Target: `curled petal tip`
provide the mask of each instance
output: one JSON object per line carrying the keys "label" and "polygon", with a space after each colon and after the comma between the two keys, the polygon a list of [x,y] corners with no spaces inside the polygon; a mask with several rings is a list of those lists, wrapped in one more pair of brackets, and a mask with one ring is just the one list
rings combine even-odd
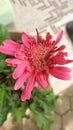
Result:
{"label": "curled petal tip", "polygon": [[63,30],[61,30],[58,34],[58,35],[56,39],[56,43],[59,43],[61,39],[63,34]]}

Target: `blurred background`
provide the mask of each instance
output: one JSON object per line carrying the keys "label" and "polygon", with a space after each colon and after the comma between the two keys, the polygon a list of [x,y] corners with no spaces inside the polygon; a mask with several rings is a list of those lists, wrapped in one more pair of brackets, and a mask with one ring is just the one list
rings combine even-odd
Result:
{"label": "blurred background", "polygon": [[8,28],[14,30],[12,29],[19,31],[24,31],[28,33],[34,33],[35,29],[35,28],[39,28],[40,32],[43,33],[49,31],[53,34],[53,33],[56,34],[59,30],[64,29],[66,23],[69,21],[73,20],[73,0],[0,0],[0,23],[7,25]]}
{"label": "blurred background", "polygon": [[6,24],[7,25],[9,29],[16,29],[18,31],[24,31],[28,33],[34,33],[35,29],[35,28],[39,28],[40,32],[43,33],[49,31],[53,34],[53,33],[56,34],[59,30],[64,29],[66,23],[69,21],[73,20],[73,0],[0,0],[0,23]]}

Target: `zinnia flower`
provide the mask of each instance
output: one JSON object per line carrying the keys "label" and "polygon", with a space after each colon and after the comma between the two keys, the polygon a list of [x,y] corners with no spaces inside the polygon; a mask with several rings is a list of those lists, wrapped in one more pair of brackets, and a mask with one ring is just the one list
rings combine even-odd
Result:
{"label": "zinnia flower", "polygon": [[46,88],[50,86],[49,79],[49,74],[50,74],[55,77],[64,80],[68,80],[72,77],[70,77],[70,73],[71,69],[64,66],[62,66],[68,63],[73,62],[73,60],[69,60],[64,58],[67,57],[67,52],[63,52],[64,48],[65,50],[65,45],[61,45],[59,48],[57,45],[60,41],[62,37],[63,31],[60,32],[57,37],[56,40],[53,40],[51,34],[49,33],[46,34],[46,38],[44,40],[40,35],[38,31],[39,30],[36,30],[37,34],[37,40],[32,36],[30,36],[23,32],[22,35],[22,44],[19,43],[11,40],[6,40],[2,43],[4,44],[0,46],[0,52],[4,53],[4,54],[12,56],[12,58],[7,58],[6,61],[8,65],[13,66],[16,68],[12,74],[13,79],[17,79],[15,85],[14,84],[14,89],[17,90],[21,88],[24,83],[26,83],[26,85],[23,90],[21,95],[21,99],[22,101],[29,100],[35,83],[36,81],[38,84],[38,89],[41,89]]}

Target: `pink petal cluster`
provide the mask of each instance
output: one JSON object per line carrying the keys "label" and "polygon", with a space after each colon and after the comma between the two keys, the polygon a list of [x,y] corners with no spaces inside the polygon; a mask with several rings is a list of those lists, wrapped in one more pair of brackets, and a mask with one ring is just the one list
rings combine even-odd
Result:
{"label": "pink petal cluster", "polygon": [[17,90],[21,88],[24,83],[26,83],[26,84],[23,90],[21,95],[21,99],[22,101],[29,100],[31,95],[33,88],[36,81],[38,85],[38,89],[41,89],[46,88],[50,86],[49,79],[49,74],[50,74],[55,77],[64,80],[68,80],[72,77],[70,77],[70,73],[71,69],[67,68],[68,67],[62,66],[68,63],[73,62],[73,60],[65,59],[66,56],[67,58],[67,52],[63,52],[64,48],[65,50],[65,45],[58,46],[58,44],[60,41],[62,37],[63,31],[60,32],[57,37],[56,40],[53,40],[51,34],[48,32],[46,35],[45,39],[44,40],[40,34],[39,34],[38,30],[36,30],[37,34],[37,40],[32,36],[30,36],[23,32],[22,35],[22,44],[19,43],[11,40],[6,40],[2,43],[4,44],[0,46],[0,52],[4,53],[4,54],[12,56],[12,58],[7,58],[6,61],[9,66],[14,66],[15,68],[14,72],[12,74],[13,79],[17,79],[15,85],[14,84],[14,89]]}

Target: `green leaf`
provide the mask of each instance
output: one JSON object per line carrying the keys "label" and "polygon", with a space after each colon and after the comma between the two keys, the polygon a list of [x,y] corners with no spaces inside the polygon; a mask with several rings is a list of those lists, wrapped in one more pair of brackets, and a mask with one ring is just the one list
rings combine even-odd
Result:
{"label": "green leaf", "polygon": [[[21,100],[20,99],[16,99],[15,96],[15,90],[14,93],[13,91],[14,95],[8,95],[8,100],[10,108],[10,112],[12,113],[13,118],[13,122],[19,121],[20,120],[25,116],[25,114],[27,107],[27,103],[25,102],[21,102]],[[10,91],[9,88],[8,90]],[[17,92],[16,91],[16,93],[17,93]]]}
{"label": "green leaf", "polygon": [[6,91],[5,92],[5,88],[4,85],[1,89],[0,87],[0,125],[2,125],[6,119],[7,117],[7,115],[9,111],[9,106],[6,104],[8,104]]}
{"label": "green leaf", "polygon": [[4,72],[3,71],[6,66],[6,64],[5,60],[1,59],[3,60],[0,60],[0,72]]}
{"label": "green leaf", "polygon": [[9,112],[12,113],[13,121],[15,122],[20,120],[24,117],[26,116],[25,113],[28,106],[28,103],[26,102],[20,102],[22,101],[18,98],[13,97],[20,92],[19,91],[17,92],[13,91],[12,87],[10,86],[8,86],[4,83],[0,85],[0,125],[2,125],[7,118],[7,115]]}
{"label": "green leaf", "polygon": [[23,111],[19,110],[21,109],[15,108],[12,110],[13,118],[14,123],[16,121],[20,121],[18,120],[22,119],[23,115],[24,115]]}
{"label": "green leaf", "polygon": [[0,44],[2,44],[4,40],[11,39],[8,31],[6,27],[5,26],[0,24]]}
{"label": "green leaf", "polygon": [[55,121],[54,120],[52,113],[54,111],[55,107],[56,97],[53,92],[52,88],[48,89],[50,88],[47,89],[39,90],[36,88],[35,87],[32,93],[32,97],[31,100],[32,102],[30,104],[30,108],[33,114],[33,115],[38,127],[43,130],[50,130],[50,128],[51,124]]}
{"label": "green leaf", "polygon": [[0,53],[0,60],[2,60],[6,58],[6,56],[4,54]]}

